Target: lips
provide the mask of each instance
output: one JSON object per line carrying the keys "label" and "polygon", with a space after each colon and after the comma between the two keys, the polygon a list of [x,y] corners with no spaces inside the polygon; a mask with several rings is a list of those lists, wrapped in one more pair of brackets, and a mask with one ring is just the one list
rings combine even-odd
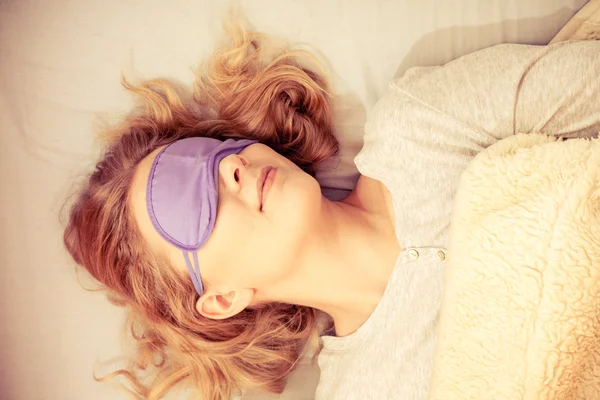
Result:
{"label": "lips", "polygon": [[265,184],[270,171],[274,169],[272,168],[274,167],[268,166],[262,168],[259,174],[257,181],[257,190],[260,208],[261,212],[262,210],[263,202],[265,193],[264,192]]}

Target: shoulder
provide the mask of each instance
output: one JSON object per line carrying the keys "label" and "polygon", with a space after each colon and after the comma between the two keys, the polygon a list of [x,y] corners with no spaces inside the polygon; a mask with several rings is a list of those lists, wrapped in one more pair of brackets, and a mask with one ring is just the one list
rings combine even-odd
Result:
{"label": "shoulder", "polygon": [[[384,174],[391,172],[399,173],[402,171],[421,170],[420,164],[435,157],[437,163],[444,163],[445,157],[452,157],[452,152],[448,150],[458,145],[459,147],[469,139],[477,136],[477,131],[457,120],[449,113],[443,111],[403,87],[401,81],[395,80],[390,83],[384,94],[379,100],[369,114],[365,127],[363,146],[354,161],[361,174],[369,176],[381,181]],[[431,85],[430,90],[435,90]]]}

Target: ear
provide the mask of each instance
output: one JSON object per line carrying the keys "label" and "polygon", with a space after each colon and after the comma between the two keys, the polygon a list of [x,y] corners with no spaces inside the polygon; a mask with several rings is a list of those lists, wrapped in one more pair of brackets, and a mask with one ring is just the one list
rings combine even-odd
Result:
{"label": "ear", "polygon": [[254,296],[254,290],[250,289],[240,289],[238,290],[233,290],[226,294],[209,291],[205,293],[197,300],[196,307],[197,311],[202,315],[207,318],[218,320],[229,318],[239,313],[249,306]]}

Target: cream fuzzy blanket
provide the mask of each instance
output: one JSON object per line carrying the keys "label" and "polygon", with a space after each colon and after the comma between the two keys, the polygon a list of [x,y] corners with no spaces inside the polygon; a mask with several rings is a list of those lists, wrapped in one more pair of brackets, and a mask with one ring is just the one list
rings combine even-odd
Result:
{"label": "cream fuzzy blanket", "polygon": [[600,0],[590,0],[560,31],[549,44],[571,40],[596,40],[600,39]]}
{"label": "cream fuzzy blanket", "polygon": [[479,154],[464,173],[455,202],[439,334],[430,397],[435,400],[474,399],[600,399],[600,140],[577,139],[564,141],[538,134],[521,134],[501,141]]}

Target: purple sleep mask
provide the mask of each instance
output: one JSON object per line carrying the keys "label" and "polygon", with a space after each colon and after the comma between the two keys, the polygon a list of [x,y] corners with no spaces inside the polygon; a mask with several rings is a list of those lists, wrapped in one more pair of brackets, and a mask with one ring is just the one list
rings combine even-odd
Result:
{"label": "purple sleep mask", "polygon": [[[228,139],[224,141],[203,137],[193,137],[176,141],[168,145],[158,153],[151,167],[147,184],[147,209],[154,228],[164,239],[182,251],[194,286],[198,294],[202,295],[204,290],[198,263],[197,251],[204,245],[212,233],[217,215],[218,185],[218,169],[220,161],[232,154],[239,154],[245,147],[258,142],[254,140],[240,140]],[[188,253],[192,253],[194,260],[194,269],[189,260]]]}

